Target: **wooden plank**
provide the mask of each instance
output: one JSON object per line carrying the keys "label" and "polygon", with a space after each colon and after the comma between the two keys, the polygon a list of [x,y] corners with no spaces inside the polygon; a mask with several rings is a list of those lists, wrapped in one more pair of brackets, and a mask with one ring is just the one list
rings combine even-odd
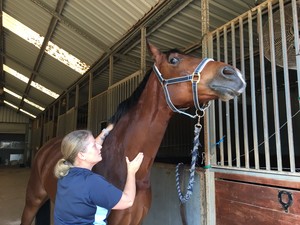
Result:
{"label": "wooden plank", "polygon": [[216,225],[294,225],[299,224],[300,219],[300,215],[287,214],[287,213],[275,211],[264,208],[233,201],[225,199],[219,196],[216,200],[216,212],[217,216],[216,221]]}
{"label": "wooden plank", "polygon": [[226,180],[243,181],[249,183],[255,183],[260,184],[273,186],[287,188],[295,189],[300,190],[300,180],[299,178],[299,182],[290,181],[277,179],[273,179],[264,177],[255,176],[240,174],[232,174],[216,172],[215,174],[215,178],[225,179]]}
{"label": "wooden plank", "polygon": [[[269,209],[274,211],[283,212],[288,215],[291,214],[300,215],[300,192],[295,190],[278,188],[251,184],[228,181],[217,180],[215,183],[216,197],[218,199],[222,198],[233,202],[237,202],[249,205],[255,205],[253,206]],[[293,203],[289,208],[287,214],[278,200],[278,191],[285,190],[291,193],[293,198]],[[285,202],[288,202],[287,198],[282,200]]]}

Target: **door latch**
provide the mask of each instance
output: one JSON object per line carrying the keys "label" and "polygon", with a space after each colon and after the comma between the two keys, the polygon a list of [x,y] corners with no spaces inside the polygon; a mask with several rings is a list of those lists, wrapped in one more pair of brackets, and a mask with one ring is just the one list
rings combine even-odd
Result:
{"label": "door latch", "polygon": [[286,213],[287,211],[288,213],[288,209],[293,203],[293,198],[292,193],[287,191],[282,190],[278,192],[278,200],[279,202],[282,206]]}

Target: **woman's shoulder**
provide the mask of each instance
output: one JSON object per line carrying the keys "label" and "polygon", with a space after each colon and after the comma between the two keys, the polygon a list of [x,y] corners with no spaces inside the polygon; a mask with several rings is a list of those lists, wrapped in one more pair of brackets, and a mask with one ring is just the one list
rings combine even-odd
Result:
{"label": "woman's shoulder", "polygon": [[71,167],[69,172],[72,174],[89,174],[93,172],[85,168],[79,167]]}
{"label": "woman's shoulder", "polygon": [[98,174],[97,174],[90,170],[85,168],[75,167],[74,167],[71,169],[71,173],[85,176],[88,178],[93,179],[104,179],[104,180],[106,179],[102,176]]}

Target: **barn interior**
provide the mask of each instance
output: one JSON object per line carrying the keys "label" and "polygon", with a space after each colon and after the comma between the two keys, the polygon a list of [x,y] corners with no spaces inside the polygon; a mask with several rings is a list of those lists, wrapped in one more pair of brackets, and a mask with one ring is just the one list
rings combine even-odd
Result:
{"label": "barn interior", "polygon": [[[153,61],[147,52],[147,41],[156,46],[163,51],[176,48],[187,54],[199,57],[210,57],[217,61],[225,62],[240,69],[247,83],[246,92],[229,102],[213,101],[203,120],[204,129],[200,134],[200,143],[197,166],[201,170],[207,168],[244,171],[248,171],[294,177],[299,176],[300,166],[300,141],[296,134],[300,132],[300,69],[299,26],[300,0],[193,0],[183,1],[177,0],[115,1],[29,0],[0,0],[1,14],[1,31],[0,44],[1,48],[0,103],[0,168],[19,167],[29,169],[34,156],[44,143],[55,137],[62,137],[69,132],[76,129],[90,129],[95,136],[104,128],[120,103],[131,95],[147,71],[151,69]],[[157,165],[173,175],[173,166],[181,162],[190,165],[194,133],[195,120],[180,114],[175,114],[169,124],[156,158]],[[201,224],[215,219],[200,217]],[[200,173],[199,180],[204,179]]]}

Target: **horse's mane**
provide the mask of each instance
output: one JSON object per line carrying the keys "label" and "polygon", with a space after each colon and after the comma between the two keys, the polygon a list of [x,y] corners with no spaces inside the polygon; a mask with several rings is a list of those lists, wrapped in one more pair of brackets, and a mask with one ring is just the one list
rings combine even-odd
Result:
{"label": "horse's mane", "polygon": [[[109,119],[109,123],[115,124],[119,121],[121,117],[129,111],[129,109],[136,105],[137,101],[138,103],[139,98],[145,87],[150,75],[152,71],[152,69],[150,69],[146,74],[142,81],[129,98],[128,98],[119,104],[117,109],[113,116]],[[170,50],[162,52],[167,55],[167,59],[171,53],[182,53],[180,50],[176,49],[172,49]]]}
{"label": "horse's mane", "polygon": [[117,109],[113,116],[109,119],[109,122],[113,124],[116,124],[122,116],[128,112],[131,107],[135,106],[138,101],[140,96],[144,89],[152,71],[152,69],[150,69],[146,74],[143,79],[139,85],[134,91],[131,96],[119,104]]}

